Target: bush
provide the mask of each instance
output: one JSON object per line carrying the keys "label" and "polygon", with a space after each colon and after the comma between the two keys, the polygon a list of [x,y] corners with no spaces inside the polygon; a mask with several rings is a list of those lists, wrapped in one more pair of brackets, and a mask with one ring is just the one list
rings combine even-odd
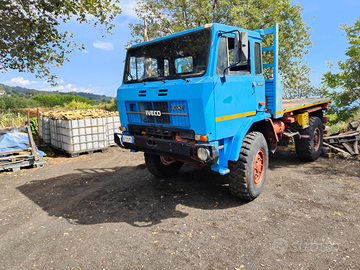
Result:
{"label": "bush", "polygon": [[72,102],[73,101],[78,102],[85,103],[89,105],[94,105],[94,102],[88,99],[89,98],[82,97],[75,95],[68,95],[55,94],[51,95],[39,95],[32,97],[32,100],[34,100],[38,102],[41,106],[42,107],[48,107],[63,106]]}
{"label": "bush", "polygon": [[355,120],[360,120],[360,107],[357,107],[359,108],[353,110],[353,112],[348,114],[346,118],[346,121],[340,120],[336,114],[332,114],[328,115],[329,119],[328,122],[330,126],[330,128],[329,133],[332,134],[339,132],[346,131],[349,123]]}
{"label": "bush", "polygon": [[30,121],[30,125],[33,137],[34,140],[38,140],[39,133],[38,126],[38,122],[37,117],[35,118],[31,118]]}
{"label": "bush", "polygon": [[28,99],[24,97],[21,97],[17,95],[14,94],[10,96],[4,96],[0,97],[0,109],[7,109],[30,108],[35,108],[39,106],[38,102],[36,100]]}

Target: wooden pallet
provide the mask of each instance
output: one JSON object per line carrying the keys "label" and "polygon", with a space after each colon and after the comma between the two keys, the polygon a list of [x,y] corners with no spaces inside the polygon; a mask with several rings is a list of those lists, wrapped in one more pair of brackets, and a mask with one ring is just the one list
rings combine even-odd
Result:
{"label": "wooden pallet", "polygon": [[109,150],[109,148],[103,148],[99,149],[95,149],[80,151],[76,152],[72,152],[64,151],[65,153],[71,157],[78,157],[79,155],[88,154],[92,154],[96,152],[108,152]]}
{"label": "wooden pallet", "polygon": [[36,166],[37,167],[42,167],[44,164],[44,160],[41,156],[39,160],[35,160],[34,158],[25,159],[11,162],[11,161],[8,162],[4,161],[0,162],[0,171],[10,170],[14,171],[18,171],[26,167],[32,167]]}
{"label": "wooden pallet", "polygon": [[85,150],[74,152],[70,152],[60,148],[56,147],[52,145],[49,146],[51,147],[66,155],[68,155],[70,157],[78,157],[79,155],[88,154],[92,154],[98,152],[108,152],[109,150],[109,148],[108,147],[95,149]]}
{"label": "wooden pallet", "polygon": [[0,129],[0,131],[5,133],[15,131],[26,130],[27,134],[28,134],[29,144],[30,147],[25,149],[12,150],[0,152],[0,171],[8,170],[10,169],[13,171],[18,171],[22,168],[32,166],[40,167],[44,165],[44,159],[39,154],[36,149],[35,143],[32,135],[30,126],[25,126],[21,127],[16,127],[6,128]]}
{"label": "wooden pallet", "polygon": [[352,155],[359,155],[358,143],[360,140],[360,135],[359,133],[354,131],[350,131],[350,132],[341,133],[338,135],[333,135],[328,137],[324,137],[324,142],[326,142],[330,144],[336,144],[341,145]]}

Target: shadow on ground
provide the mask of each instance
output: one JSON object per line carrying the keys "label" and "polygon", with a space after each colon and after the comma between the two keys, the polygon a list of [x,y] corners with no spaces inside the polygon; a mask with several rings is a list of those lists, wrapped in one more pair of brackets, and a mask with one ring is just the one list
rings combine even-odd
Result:
{"label": "shadow on ground", "polygon": [[[151,226],[159,223],[163,220],[170,218],[182,218],[187,216],[188,214],[178,210],[181,204],[192,208],[213,210],[218,209],[225,209],[239,206],[245,203],[232,197],[224,178],[217,173],[211,171],[209,167],[199,169],[189,165],[185,165],[177,176],[167,179],[159,179],[151,175],[147,170],[145,164],[137,166],[130,166],[96,169],[77,169],[75,173],[63,175],[45,180],[36,180],[16,188],[38,205],[51,216],[62,217],[75,224],[95,224],[107,222],[125,222],[134,226]],[[287,151],[270,156],[269,170],[286,166],[301,166],[302,162],[298,160],[295,153]]]}
{"label": "shadow on ground", "polygon": [[133,167],[117,167],[113,168],[77,170],[76,173],[64,175],[49,179],[32,181],[16,188],[38,205],[51,216],[62,217],[75,224],[95,224],[107,222],[125,222],[134,226],[151,226],[159,223],[163,220],[170,218],[182,218],[189,215],[176,209],[181,205],[202,209],[214,209],[235,207],[244,203],[232,197],[227,185],[219,175],[208,168],[200,169],[185,165],[181,170],[178,176],[168,179],[159,179],[151,175],[147,170],[145,164]]}

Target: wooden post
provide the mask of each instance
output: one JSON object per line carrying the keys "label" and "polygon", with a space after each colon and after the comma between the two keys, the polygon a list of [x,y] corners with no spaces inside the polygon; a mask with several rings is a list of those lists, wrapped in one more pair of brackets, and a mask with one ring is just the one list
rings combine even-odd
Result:
{"label": "wooden post", "polygon": [[37,109],[37,116],[38,132],[38,142],[39,146],[41,145],[41,141],[40,130],[40,111],[38,107]]}
{"label": "wooden post", "polygon": [[30,126],[30,113],[28,109],[27,112],[27,125]]}
{"label": "wooden post", "polygon": [[33,138],[30,126],[26,128],[28,134],[29,142],[32,153],[34,156],[35,161],[38,161],[40,159],[40,155],[39,154],[36,150],[35,144]]}

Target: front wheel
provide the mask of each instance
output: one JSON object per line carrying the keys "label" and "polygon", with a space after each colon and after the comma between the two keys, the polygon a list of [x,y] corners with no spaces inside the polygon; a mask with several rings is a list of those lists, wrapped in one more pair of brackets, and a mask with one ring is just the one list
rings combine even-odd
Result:
{"label": "front wheel", "polygon": [[258,132],[250,132],[245,137],[243,141],[238,161],[234,162],[229,162],[229,166],[230,172],[227,176],[231,193],[237,198],[247,201],[251,201],[260,195],[265,183],[266,176],[268,165],[268,147],[265,139],[262,133]]}
{"label": "front wheel", "polygon": [[167,178],[176,175],[179,171],[183,164],[183,162],[171,160],[163,156],[158,155],[149,153],[144,153],[145,158],[145,162],[149,172],[158,177],[163,178]]}
{"label": "front wheel", "polygon": [[313,116],[309,120],[309,126],[305,131],[300,134],[303,135],[308,135],[310,139],[303,139],[295,140],[295,145],[296,151],[298,158],[303,160],[314,161],[320,156],[323,140],[323,125],[322,121],[319,117]]}

